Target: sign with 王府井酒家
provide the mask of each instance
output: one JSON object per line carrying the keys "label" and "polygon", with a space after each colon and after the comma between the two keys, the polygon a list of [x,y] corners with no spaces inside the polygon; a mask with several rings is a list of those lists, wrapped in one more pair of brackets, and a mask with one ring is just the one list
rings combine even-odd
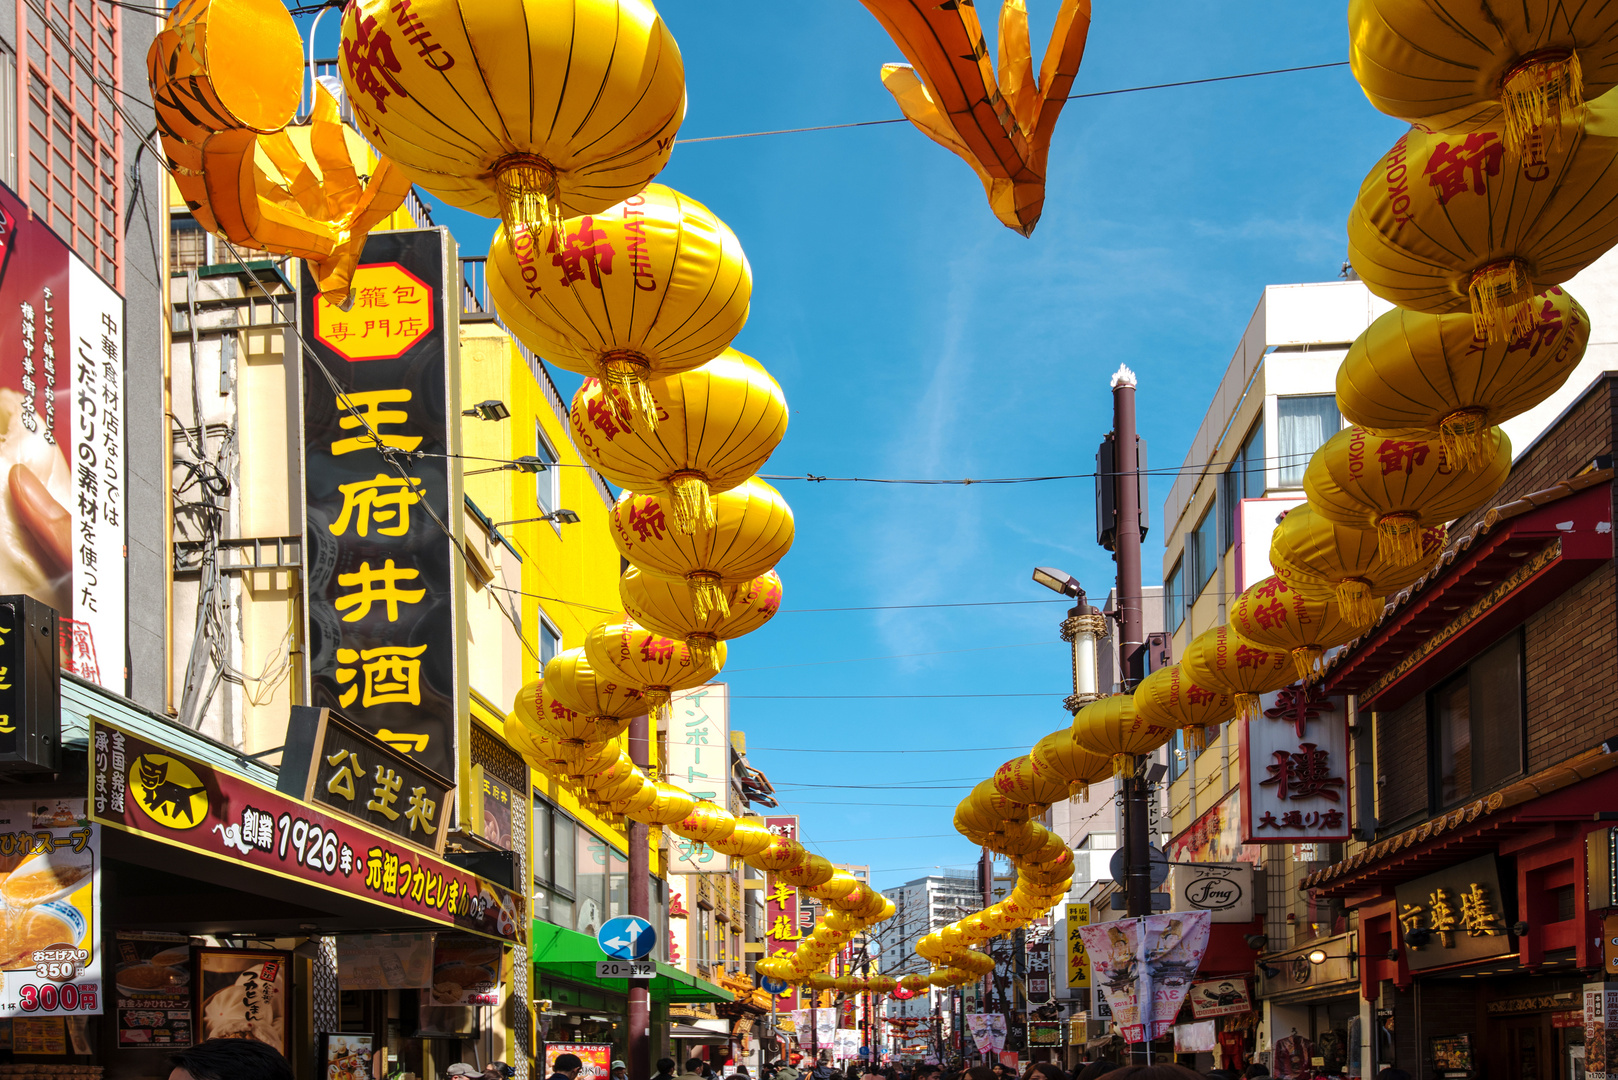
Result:
{"label": "sign with \u738b\u5e9c\u4e95\u9152\u5bb6", "polygon": [[[666,780],[694,796],[728,808],[730,784],[730,741],[727,684],[713,683],[673,693],[667,735],[668,757],[663,771]],[[729,870],[729,858],[705,843],[670,835],[668,873],[721,873]]]}
{"label": "sign with \u738b\u5e9c\u4e95\u9152\u5bb6", "polygon": [[1242,769],[1240,789],[1243,843],[1296,843],[1341,842],[1350,838],[1351,808],[1349,773],[1347,698],[1322,694],[1315,685],[1301,683],[1261,697],[1258,716],[1239,726]]}
{"label": "sign with \u738b\u5e9c\u4e95\u9152\u5bb6", "polygon": [[345,312],[324,299],[304,266],[300,292],[301,322],[308,345],[303,358],[306,636],[311,705],[336,710],[426,768],[464,787],[468,783],[459,749],[470,740],[463,635],[458,633],[464,573],[457,563],[463,516],[460,471],[454,460],[459,448],[458,382],[449,298],[451,242],[441,228],[372,233],[353,278],[353,307]]}

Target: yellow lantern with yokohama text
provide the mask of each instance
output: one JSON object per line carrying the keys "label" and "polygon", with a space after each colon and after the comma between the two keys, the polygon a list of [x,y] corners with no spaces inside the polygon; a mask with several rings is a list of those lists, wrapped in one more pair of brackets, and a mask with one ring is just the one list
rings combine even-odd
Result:
{"label": "yellow lantern with yokohama text", "polygon": [[1306,503],[1288,511],[1271,537],[1270,561],[1277,575],[1291,590],[1311,599],[1335,599],[1344,615],[1361,631],[1370,626],[1384,606],[1384,599],[1412,585],[1433,568],[1442,553],[1447,534],[1445,525],[1432,525],[1420,530],[1421,558],[1407,566],[1396,566],[1381,555],[1378,532],[1340,525],[1324,517]]}
{"label": "yellow lantern with yokohama text", "polygon": [[1220,625],[1197,636],[1182,654],[1179,664],[1195,685],[1232,694],[1241,716],[1250,719],[1256,709],[1260,695],[1280,690],[1295,681],[1296,673],[1289,653],[1283,650],[1271,650],[1242,641],[1228,625]]}
{"label": "yellow lantern with yokohama text", "polygon": [[631,619],[625,619],[600,623],[587,634],[583,650],[592,668],[628,685],[639,687],[645,704],[654,711],[666,709],[673,692],[703,685],[716,676],[725,659],[724,645],[720,644],[710,662],[700,661],[685,644],[662,636],[638,626]]}
{"label": "yellow lantern with yokohama text", "polygon": [[340,66],[348,104],[367,139],[433,195],[463,210],[537,228],[556,226],[562,216],[596,213],[641,190],[666,165],[685,110],[684,72],[677,44],[651,4],[633,0],[414,0],[409,5],[380,0],[354,0],[343,10]]}
{"label": "yellow lantern with yokohama text", "polygon": [[1397,308],[1379,317],[1351,346],[1336,378],[1337,403],[1345,419],[1373,434],[1385,437],[1430,437],[1436,432],[1448,458],[1468,470],[1491,462],[1489,430],[1541,403],[1561,388],[1584,355],[1592,329],[1587,311],[1561,288],[1554,287],[1533,298],[1529,325],[1496,342],[1478,338],[1467,315],[1432,315]]}
{"label": "yellow lantern with yokohama text", "polygon": [[1089,785],[1106,779],[1112,772],[1111,755],[1093,753],[1075,741],[1071,725],[1045,736],[1032,749],[1030,757],[1043,768],[1050,770],[1067,781],[1071,798],[1087,799]]}
{"label": "yellow lantern with yokohama text", "polygon": [[681,534],[670,526],[660,497],[623,493],[611,513],[612,536],[621,555],[643,572],[675,582],[684,582],[691,589],[695,616],[705,619],[714,613],[729,615],[729,606],[723,589],[726,585],[748,581],[770,571],[790,549],[795,532],[790,508],[774,488],[756,478],[713,497],[716,521],[714,527],[694,535]]}
{"label": "yellow lantern with yokohama text", "polygon": [[1083,707],[1074,717],[1072,733],[1075,742],[1094,753],[1110,755],[1114,774],[1121,776],[1134,770],[1134,756],[1148,753],[1165,744],[1172,736],[1174,728],[1154,719],[1138,716],[1133,697],[1126,693],[1102,698]]}
{"label": "yellow lantern with yokohama text", "polygon": [[754,855],[744,857],[744,861],[750,866],[768,872],[778,871],[798,864],[809,854],[798,841],[786,836],[776,836],[768,847]]}
{"label": "yellow lantern with yokohama text", "polygon": [[974,787],[958,806],[955,819],[957,828],[966,827],[978,830],[992,829],[1007,821],[1024,822],[1040,811],[1030,804],[1017,803],[1007,798],[994,787],[992,780],[984,780]]}
{"label": "yellow lantern with yokohama text", "polygon": [[698,800],[683,789],[666,782],[657,782],[656,787],[656,798],[635,820],[645,821],[654,824],[670,826],[686,818],[695,807]]}
{"label": "yellow lantern with yokohama text", "polygon": [[788,406],[779,385],[756,360],[731,348],[694,370],[652,379],[647,383],[658,423],[625,430],[617,420],[610,399],[614,391],[588,378],[574,396],[569,418],[574,442],[585,459],[613,483],[641,494],[667,495],[677,530],[687,533],[712,526],[711,493],[731,489],[759,471],[786,433]]}
{"label": "yellow lantern with yokohama text", "polygon": [[711,663],[720,643],[749,633],[765,624],[781,609],[782,587],[779,575],[773,570],[747,581],[721,585],[728,615],[713,609],[701,618],[696,614],[694,597],[687,583],[654,576],[630,565],[620,577],[620,598],[627,614],[639,625],[685,644],[701,662]]}
{"label": "yellow lantern with yokohama text", "polygon": [[728,837],[735,828],[736,818],[726,809],[708,801],[699,801],[685,818],[669,826],[670,831],[681,837],[703,844]]}
{"label": "yellow lantern with yokohama text", "polygon": [[1439,439],[1376,437],[1355,426],[1339,432],[1318,449],[1304,472],[1303,486],[1313,511],[1331,522],[1351,528],[1373,529],[1378,533],[1380,557],[1398,567],[1409,566],[1421,561],[1423,530],[1453,520],[1485,505],[1508,477],[1511,461],[1511,442],[1499,428],[1492,429],[1487,465],[1464,472],[1450,462]]}
{"label": "yellow lantern with yokohama text", "polygon": [[1011,801],[1021,804],[1048,805],[1059,801],[1068,796],[1068,782],[1052,770],[1040,765],[1028,754],[1005,763],[996,770],[992,782],[997,791]]}
{"label": "yellow lantern with yokohama text", "polygon": [[728,836],[708,842],[715,850],[732,857],[744,857],[761,852],[767,848],[773,840],[774,836],[762,822],[752,818],[736,818],[734,828]]}
{"label": "yellow lantern with yokohama text", "polygon": [[1532,329],[1536,294],[1570,279],[1618,240],[1618,96],[1608,93],[1559,123],[1556,138],[1535,137],[1522,157],[1510,152],[1495,131],[1466,134],[1406,132],[1366,177],[1348,221],[1349,259],[1371,292],[1401,307],[1431,314],[1471,311],[1476,335],[1495,342]]}
{"label": "yellow lantern with yokohama text", "polygon": [[808,855],[803,861],[793,866],[784,868],[777,872],[780,879],[796,887],[807,889],[812,889],[827,883],[837,872],[837,868],[821,855]]}
{"label": "yellow lantern with yokohama text", "polygon": [[1269,649],[1284,649],[1292,656],[1298,677],[1307,680],[1315,677],[1328,650],[1353,640],[1360,633],[1355,624],[1345,617],[1332,598],[1310,599],[1288,588],[1281,579],[1272,575],[1256,583],[1238,596],[1229,608],[1230,626],[1241,640]]}
{"label": "yellow lantern with yokohama text", "polygon": [[1178,663],[1151,673],[1140,683],[1134,694],[1136,713],[1187,731],[1195,750],[1205,749],[1207,728],[1218,726],[1235,717],[1238,711],[1235,699],[1229,692],[1197,686]]}

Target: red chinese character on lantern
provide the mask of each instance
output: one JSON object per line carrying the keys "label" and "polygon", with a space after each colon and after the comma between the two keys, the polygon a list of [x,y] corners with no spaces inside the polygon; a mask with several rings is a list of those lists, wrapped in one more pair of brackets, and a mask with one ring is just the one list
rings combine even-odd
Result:
{"label": "red chinese character on lantern", "polygon": [[1529,350],[1530,358],[1535,358],[1542,347],[1553,345],[1565,327],[1561,314],[1552,300],[1546,299],[1539,316],[1530,329],[1513,337],[1508,347],[1508,351]]}
{"label": "red chinese character on lantern", "polygon": [[628,516],[629,527],[634,530],[641,541],[646,541],[654,537],[660,539],[664,537],[666,530],[666,523],[664,513],[660,504],[654,500],[633,500],[629,503]]}
{"label": "red chinese character on lantern", "polygon": [[1449,199],[1470,189],[1481,196],[1486,190],[1485,177],[1500,175],[1504,148],[1496,132],[1480,132],[1467,136],[1466,141],[1456,144],[1440,143],[1431,156],[1424,172],[1437,193],[1441,205],[1446,205]]}
{"label": "red chinese character on lantern", "polygon": [[609,442],[623,432],[603,397],[590,397],[585,413],[592,425],[606,437]]}
{"label": "red chinese character on lantern", "polygon": [[1278,692],[1275,705],[1263,712],[1265,718],[1292,722],[1299,738],[1303,738],[1307,721],[1319,719],[1322,712],[1335,712],[1335,705],[1314,685],[1307,686],[1293,685]]}
{"label": "red chinese character on lantern", "polygon": [[1252,592],[1255,597],[1274,598],[1287,591],[1285,584],[1276,576],[1271,576],[1264,581],[1254,586]]}
{"label": "red chinese character on lantern", "polygon": [[1378,458],[1382,466],[1384,476],[1403,470],[1408,474],[1412,474],[1415,467],[1424,463],[1431,448],[1426,441],[1386,439],[1381,442],[1377,451]]}
{"label": "red chinese character on lantern", "polygon": [[1241,644],[1236,651],[1236,660],[1238,669],[1251,668],[1260,668],[1270,666],[1270,655],[1268,651]]}
{"label": "red chinese character on lantern", "polygon": [[614,250],[604,229],[595,228],[593,217],[585,216],[580,221],[578,227],[569,232],[563,243],[554,232],[547,250],[553,254],[553,264],[562,270],[564,286],[583,280],[587,270],[591,285],[601,289],[601,274],[611,274]]}
{"label": "red chinese character on lantern", "polygon": [[1272,599],[1266,604],[1262,604],[1254,608],[1251,614],[1258,626],[1263,629],[1270,629],[1285,623],[1287,619],[1287,610],[1279,599]]}
{"label": "red chinese character on lantern", "polygon": [[1261,786],[1275,786],[1277,798],[1284,800],[1299,800],[1318,796],[1335,802],[1340,800],[1340,790],[1345,784],[1343,778],[1330,776],[1329,751],[1317,749],[1317,743],[1302,742],[1298,753],[1280,750],[1273,752],[1274,763],[1268,766],[1269,778],[1259,781]]}
{"label": "red chinese character on lantern", "polygon": [[343,41],[344,63],[355,88],[361,93],[370,96],[378,112],[386,113],[385,100],[392,94],[409,97],[407,92],[394,76],[403,69],[394,53],[390,35],[385,31],[377,28],[377,17],[356,17],[354,39]]}
{"label": "red chinese character on lantern", "polygon": [[675,651],[675,642],[668,638],[649,636],[642,643],[641,654],[643,661],[650,663],[665,663],[673,659]]}
{"label": "red chinese character on lantern", "polygon": [[1189,702],[1194,705],[1201,705],[1212,701],[1221,695],[1217,693],[1191,683],[1187,690],[1187,697]]}

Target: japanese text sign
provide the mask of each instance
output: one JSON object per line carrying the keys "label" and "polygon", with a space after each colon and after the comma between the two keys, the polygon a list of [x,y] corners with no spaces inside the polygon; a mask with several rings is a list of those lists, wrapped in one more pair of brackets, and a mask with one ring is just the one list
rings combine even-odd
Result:
{"label": "japanese text sign", "polygon": [[1276,693],[1262,695],[1258,716],[1240,726],[1243,843],[1289,843],[1340,842],[1350,837],[1351,801],[1346,698],[1323,696],[1316,687],[1297,684]]}
{"label": "japanese text sign", "polygon": [[1197,1019],[1250,1012],[1253,1008],[1249,985],[1245,977],[1238,976],[1230,978],[1192,983],[1190,994],[1190,1004]]}
{"label": "japanese text sign", "polygon": [[[1490,854],[1395,886],[1395,899],[1406,964],[1413,971],[1506,955],[1515,952],[1508,927],[1512,921],[1505,907],[1506,898],[1501,889],[1496,855]],[[1421,943],[1412,940],[1413,931],[1427,931],[1415,936]]]}
{"label": "japanese text sign", "polygon": [[390,746],[365,729],[331,710],[293,705],[278,783],[280,791],[308,802],[322,804],[404,840],[441,853],[451,808],[453,785]]}
{"label": "japanese text sign", "polygon": [[92,821],[368,902],[426,921],[516,943],[524,939],[525,903],[523,896],[399,842],[397,838],[177,753],[97,719],[92,719]]}
{"label": "japanese text sign", "polygon": [[286,1054],[290,1054],[292,953],[279,951],[208,948],[193,949],[192,985],[196,1016],[200,1018],[199,1041],[217,1038],[253,1039]]}
{"label": "japanese text sign", "polygon": [[0,771],[7,773],[56,772],[59,768],[60,727],[60,699],[59,634],[57,613],[29,595],[0,596]]}
{"label": "japanese text sign", "polygon": [[1090,923],[1090,905],[1086,903],[1065,904],[1066,955],[1067,959],[1067,985],[1070,989],[1087,988],[1091,985],[1089,957],[1079,930]]}
{"label": "japanese text sign", "polygon": [[[730,796],[730,750],[727,684],[710,684],[673,693],[668,728],[665,779],[693,795],[728,808]],[[728,871],[729,858],[707,845],[671,834],[668,873],[704,873]]]}
{"label": "japanese text sign", "polygon": [[0,1016],[15,1017],[46,1015],[100,1015],[104,1008],[102,927],[100,917],[102,862],[101,830],[86,818],[84,798],[39,798],[0,801],[0,867],[10,868],[0,888],[4,946],[0,948]]}
{"label": "japanese text sign", "polygon": [[450,532],[458,537],[462,519],[459,471],[451,462],[459,448],[458,381],[452,357],[446,266],[450,244],[441,229],[371,234],[353,281],[354,307],[346,313],[322,299],[305,266],[300,293],[302,326],[312,340],[303,367],[307,645],[311,705],[335,709],[438,775],[461,780],[457,749],[469,739],[463,670],[457,638],[462,577]]}
{"label": "japanese text sign", "polygon": [[[797,889],[776,874],[767,874],[764,931],[766,956],[784,954],[790,957],[803,937],[799,924],[799,901]],[[769,816],[763,820],[772,834],[796,840],[798,836],[798,816]],[[798,987],[790,986],[788,993],[778,996],[778,1010],[791,1011],[798,1007]]]}
{"label": "japanese text sign", "polygon": [[[124,691],[127,610],[125,565],[124,304],[118,294],[10,191],[0,187],[0,313],[0,427],[5,432],[3,462],[13,494],[0,505],[7,543],[0,555],[0,593],[26,593],[60,613],[63,663],[78,676],[118,692]],[[34,512],[22,513],[24,499]]]}

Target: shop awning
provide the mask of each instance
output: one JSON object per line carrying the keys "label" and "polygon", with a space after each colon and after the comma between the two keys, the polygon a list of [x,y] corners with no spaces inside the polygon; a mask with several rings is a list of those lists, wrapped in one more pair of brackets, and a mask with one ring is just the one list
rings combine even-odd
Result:
{"label": "shop awning", "polygon": [[730,1036],[725,1033],[720,1033],[691,1025],[679,1023],[669,1023],[669,1033],[671,1038],[699,1041],[720,1044],[728,1043]]}
{"label": "shop awning", "polygon": [[[597,979],[596,963],[606,959],[595,939],[585,934],[546,922],[534,921],[531,956],[533,964],[544,972],[573,983],[623,994],[627,987],[625,980]],[[648,982],[652,1001],[677,1002],[730,1002],[736,999],[732,993],[664,962],[657,962],[657,976]]]}

